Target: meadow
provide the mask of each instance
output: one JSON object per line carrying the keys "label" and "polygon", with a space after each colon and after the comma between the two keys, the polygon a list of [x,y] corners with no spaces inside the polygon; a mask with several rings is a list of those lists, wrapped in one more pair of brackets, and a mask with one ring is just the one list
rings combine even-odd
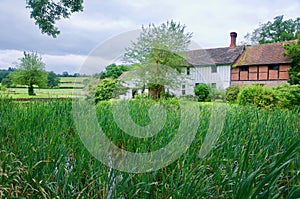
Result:
{"label": "meadow", "polygon": [[37,88],[39,87],[34,88],[34,91],[36,95],[30,96],[28,94],[28,89],[24,86],[19,86],[16,88],[7,88],[6,91],[0,91],[0,95],[6,96],[10,98],[16,99],[43,98],[66,98],[79,97],[83,97],[78,95],[79,92],[76,92],[77,89],[80,90],[85,86],[83,82],[89,78],[87,77],[60,77],[60,83],[58,87],[56,88]]}
{"label": "meadow", "polygon": [[[0,198],[22,197],[29,198],[250,198],[300,198],[300,132],[299,111],[288,111],[276,109],[267,110],[253,107],[231,106],[226,106],[226,115],[223,128],[218,140],[210,152],[200,159],[198,153],[208,132],[212,106],[199,103],[199,126],[194,140],[185,153],[177,160],[168,166],[155,171],[137,174],[118,171],[103,164],[89,153],[79,137],[72,112],[72,99],[54,100],[48,102],[38,101],[21,103],[3,99],[0,102],[0,147]],[[181,113],[176,100],[161,101],[157,102],[149,100],[130,100],[129,113],[135,123],[144,126],[150,122],[148,108],[159,102],[165,108],[167,116],[166,124],[158,134],[151,138],[138,139],[130,136],[122,131],[115,122],[111,107],[113,102],[102,101],[95,107],[98,121],[105,134],[115,145],[132,152],[141,152],[154,151],[168,144],[174,137],[179,126]]]}

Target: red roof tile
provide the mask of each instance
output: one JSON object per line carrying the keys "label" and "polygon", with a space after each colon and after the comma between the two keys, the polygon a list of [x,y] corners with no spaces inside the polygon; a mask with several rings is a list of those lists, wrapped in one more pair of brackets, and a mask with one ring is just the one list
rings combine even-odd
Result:
{"label": "red roof tile", "polygon": [[296,42],[296,39],[291,41],[266,44],[262,44],[254,46],[246,46],[246,48],[244,52],[237,60],[234,64],[236,66],[258,65],[281,64],[286,63],[290,63],[291,61],[289,57],[285,56],[282,55],[285,50],[284,47],[283,49],[284,44],[289,43]]}

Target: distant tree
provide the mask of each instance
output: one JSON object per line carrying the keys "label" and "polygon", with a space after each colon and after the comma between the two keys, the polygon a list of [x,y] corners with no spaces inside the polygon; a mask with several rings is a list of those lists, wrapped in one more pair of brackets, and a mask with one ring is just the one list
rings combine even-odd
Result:
{"label": "distant tree", "polygon": [[113,63],[114,64],[111,64],[107,66],[106,65],[105,71],[102,72],[98,75],[100,79],[111,78],[116,79],[124,73],[122,72],[128,71],[130,68],[130,66],[124,65],[117,65]]}
{"label": "distant tree", "polygon": [[[289,75],[289,79],[288,82],[292,85],[296,84],[300,84],[300,42],[298,39],[298,42],[295,42],[287,44],[284,45],[285,51],[282,55],[290,57],[292,62],[291,65],[291,69],[290,67],[288,71]],[[299,38],[300,40],[300,37]]]}
{"label": "distant tree", "polygon": [[176,74],[168,69],[172,69],[175,71],[181,72],[182,67],[185,63],[186,60],[182,52],[186,51],[191,41],[192,33],[185,33],[185,26],[174,22],[175,21],[169,21],[158,26],[151,24],[147,27],[142,26],[142,30],[136,42],[132,42],[131,47],[127,48],[124,56],[124,60],[126,63],[139,64],[135,69],[136,79],[140,80],[139,84],[147,85],[153,98],[155,99],[160,97],[161,93],[164,93],[164,87],[174,88],[180,85],[178,81],[180,77],[177,72]]}
{"label": "distant tree", "polygon": [[26,85],[28,86],[28,94],[31,95],[35,95],[34,90],[34,85],[36,85],[40,87],[45,87],[47,84],[47,72],[43,69],[45,69],[45,65],[42,61],[41,57],[36,53],[33,52],[31,53],[24,52],[24,57],[20,59],[22,61],[21,62],[16,70],[10,74],[13,84]]}
{"label": "distant tree", "polygon": [[52,70],[51,72],[48,72],[47,84],[48,88],[53,88],[58,86],[60,82],[60,80],[56,73],[55,74]]}
{"label": "distant tree", "polygon": [[55,28],[55,23],[63,17],[64,18],[69,18],[72,13],[77,12],[83,11],[83,0],[56,0],[58,1],[50,0],[26,0],[27,8],[29,8],[31,11],[30,17],[34,19],[35,20],[35,24],[38,25],[41,30],[43,34],[45,33],[55,38],[60,32],[56,26]]}
{"label": "distant tree", "polygon": [[10,71],[6,70],[0,70],[0,82],[2,82],[2,78],[3,79],[9,75]]}
{"label": "distant tree", "polygon": [[6,76],[8,77],[3,78],[1,82],[1,84],[7,88],[11,88],[12,86],[12,81],[10,77],[11,76]]}
{"label": "distant tree", "polygon": [[65,72],[62,72],[62,77],[69,77],[69,73],[67,71],[63,71]]}
{"label": "distant tree", "polygon": [[300,34],[300,18],[298,18],[294,20],[293,19],[283,20],[283,15],[275,17],[273,22],[269,21],[266,23],[260,25],[259,28],[255,29],[251,34],[249,33],[244,37],[246,41],[245,43],[252,44],[257,44],[272,43],[286,41],[296,39]]}

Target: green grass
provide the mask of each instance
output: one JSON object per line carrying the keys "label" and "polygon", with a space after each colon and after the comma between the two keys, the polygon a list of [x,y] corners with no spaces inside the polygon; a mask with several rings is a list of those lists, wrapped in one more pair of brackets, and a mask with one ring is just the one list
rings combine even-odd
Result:
{"label": "green grass", "polygon": [[30,96],[29,97],[27,88],[8,88],[5,92],[1,92],[1,94],[12,98],[59,98],[74,97],[73,92],[74,94],[74,89],[43,89],[35,88],[34,91],[37,94],[33,96]]}
{"label": "green grass", "polygon": [[[156,171],[138,174],[132,174],[110,169],[92,156],[83,145],[80,139],[73,120],[71,100],[57,100],[46,102],[39,101],[26,103],[13,102],[9,100],[0,100],[0,166],[1,170],[0,183],[0,198],[24,197],[29,198],[102,198],[147,198],[281,198],[299,198],[300,172],[300,132],[299,111],[265,110],[252,107],[243,107],[235,106],[228,108],[222,133],[212,151],[201,159],[197,156],[208,130],[212,106],[199,104],[200,116],[200,122],[196,136],[190,148],[177,161],[166,167]],[[153,138],[145,139],[134,138],[123,132],[114,121],[110,102],[102,102],[97,105],[97,112],[98,120],[108,138],[117,145],[129,151],[137,151],[144,152],[157,150],[171,141],[180,122],[180,111],[175,100],[162,103],[166,107],[167,121],[165,126],[160,133]],[[147,111],[150,106],[158,102],[131,100],[129,113],[135,123],[144,126],[150,122]]]}

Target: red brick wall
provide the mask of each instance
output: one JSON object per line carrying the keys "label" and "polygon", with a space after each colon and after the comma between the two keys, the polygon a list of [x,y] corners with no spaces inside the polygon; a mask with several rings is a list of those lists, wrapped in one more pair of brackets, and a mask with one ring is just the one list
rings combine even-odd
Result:
{"label": "red brick wall", "polygon": [[248,80],[248,71],[240,71],[240,80]]}
{"label": "red brick wall", "polygon": [[280,65],[279,70],[280,71],[287,72],[288,68],[290,68],[290,65]]}
{"label": "red brick wall", "polygon": [[278,78],[278,70],[269,70],[269,80],[277,80]]}
{"label": "red brick wall", "polygon": [[289,75],[288,72],[279,72],[279,79],[282,80],[288,80],[289,79]]}
{"label": "red brick wall", "polygon": [[278,86],[282,84],[287,83],[287,81],[274,80],[273,81],[271,80],[268,80],[264,81],[231,81],[231,85],[245,86],[253,84],[262,84],[266,86]]}
{"label": "red brick wall", "polygon": [[258,71],[258,67],[256,66],[250,66],[249,68],[249,72],[252,73],[257,73]]}
{"label": "red brick wall", "polygon": [[268,74],[266,73],[259,73],[259,80],[267,80],[268,78]]}
{"label": "red brick wall", "polygon": [[239,74],[237,73],[233,73],[231,77],[231,80],[239,80]]}
{"label": "red brick wall", "polygon": [[231,81],[247,81],[245,80],[254,81],[258,80],[262,81],[269,80],[269,81],[276,80],[288,80],[289,78],[288,72],[287,71],[289,67],[290,69],[290,65],[286,64],[283,64],[279,66],[279,71],[277,70],[270,70],[269,71],[268,66],[249,66],[249,72],[247,71],[240,71],[240,69],[239,67],[231,69]]}
{"label": "red brick wall", "polygon": [[267,73],[268,71],[268,66],[259,66],[259,73]]}

